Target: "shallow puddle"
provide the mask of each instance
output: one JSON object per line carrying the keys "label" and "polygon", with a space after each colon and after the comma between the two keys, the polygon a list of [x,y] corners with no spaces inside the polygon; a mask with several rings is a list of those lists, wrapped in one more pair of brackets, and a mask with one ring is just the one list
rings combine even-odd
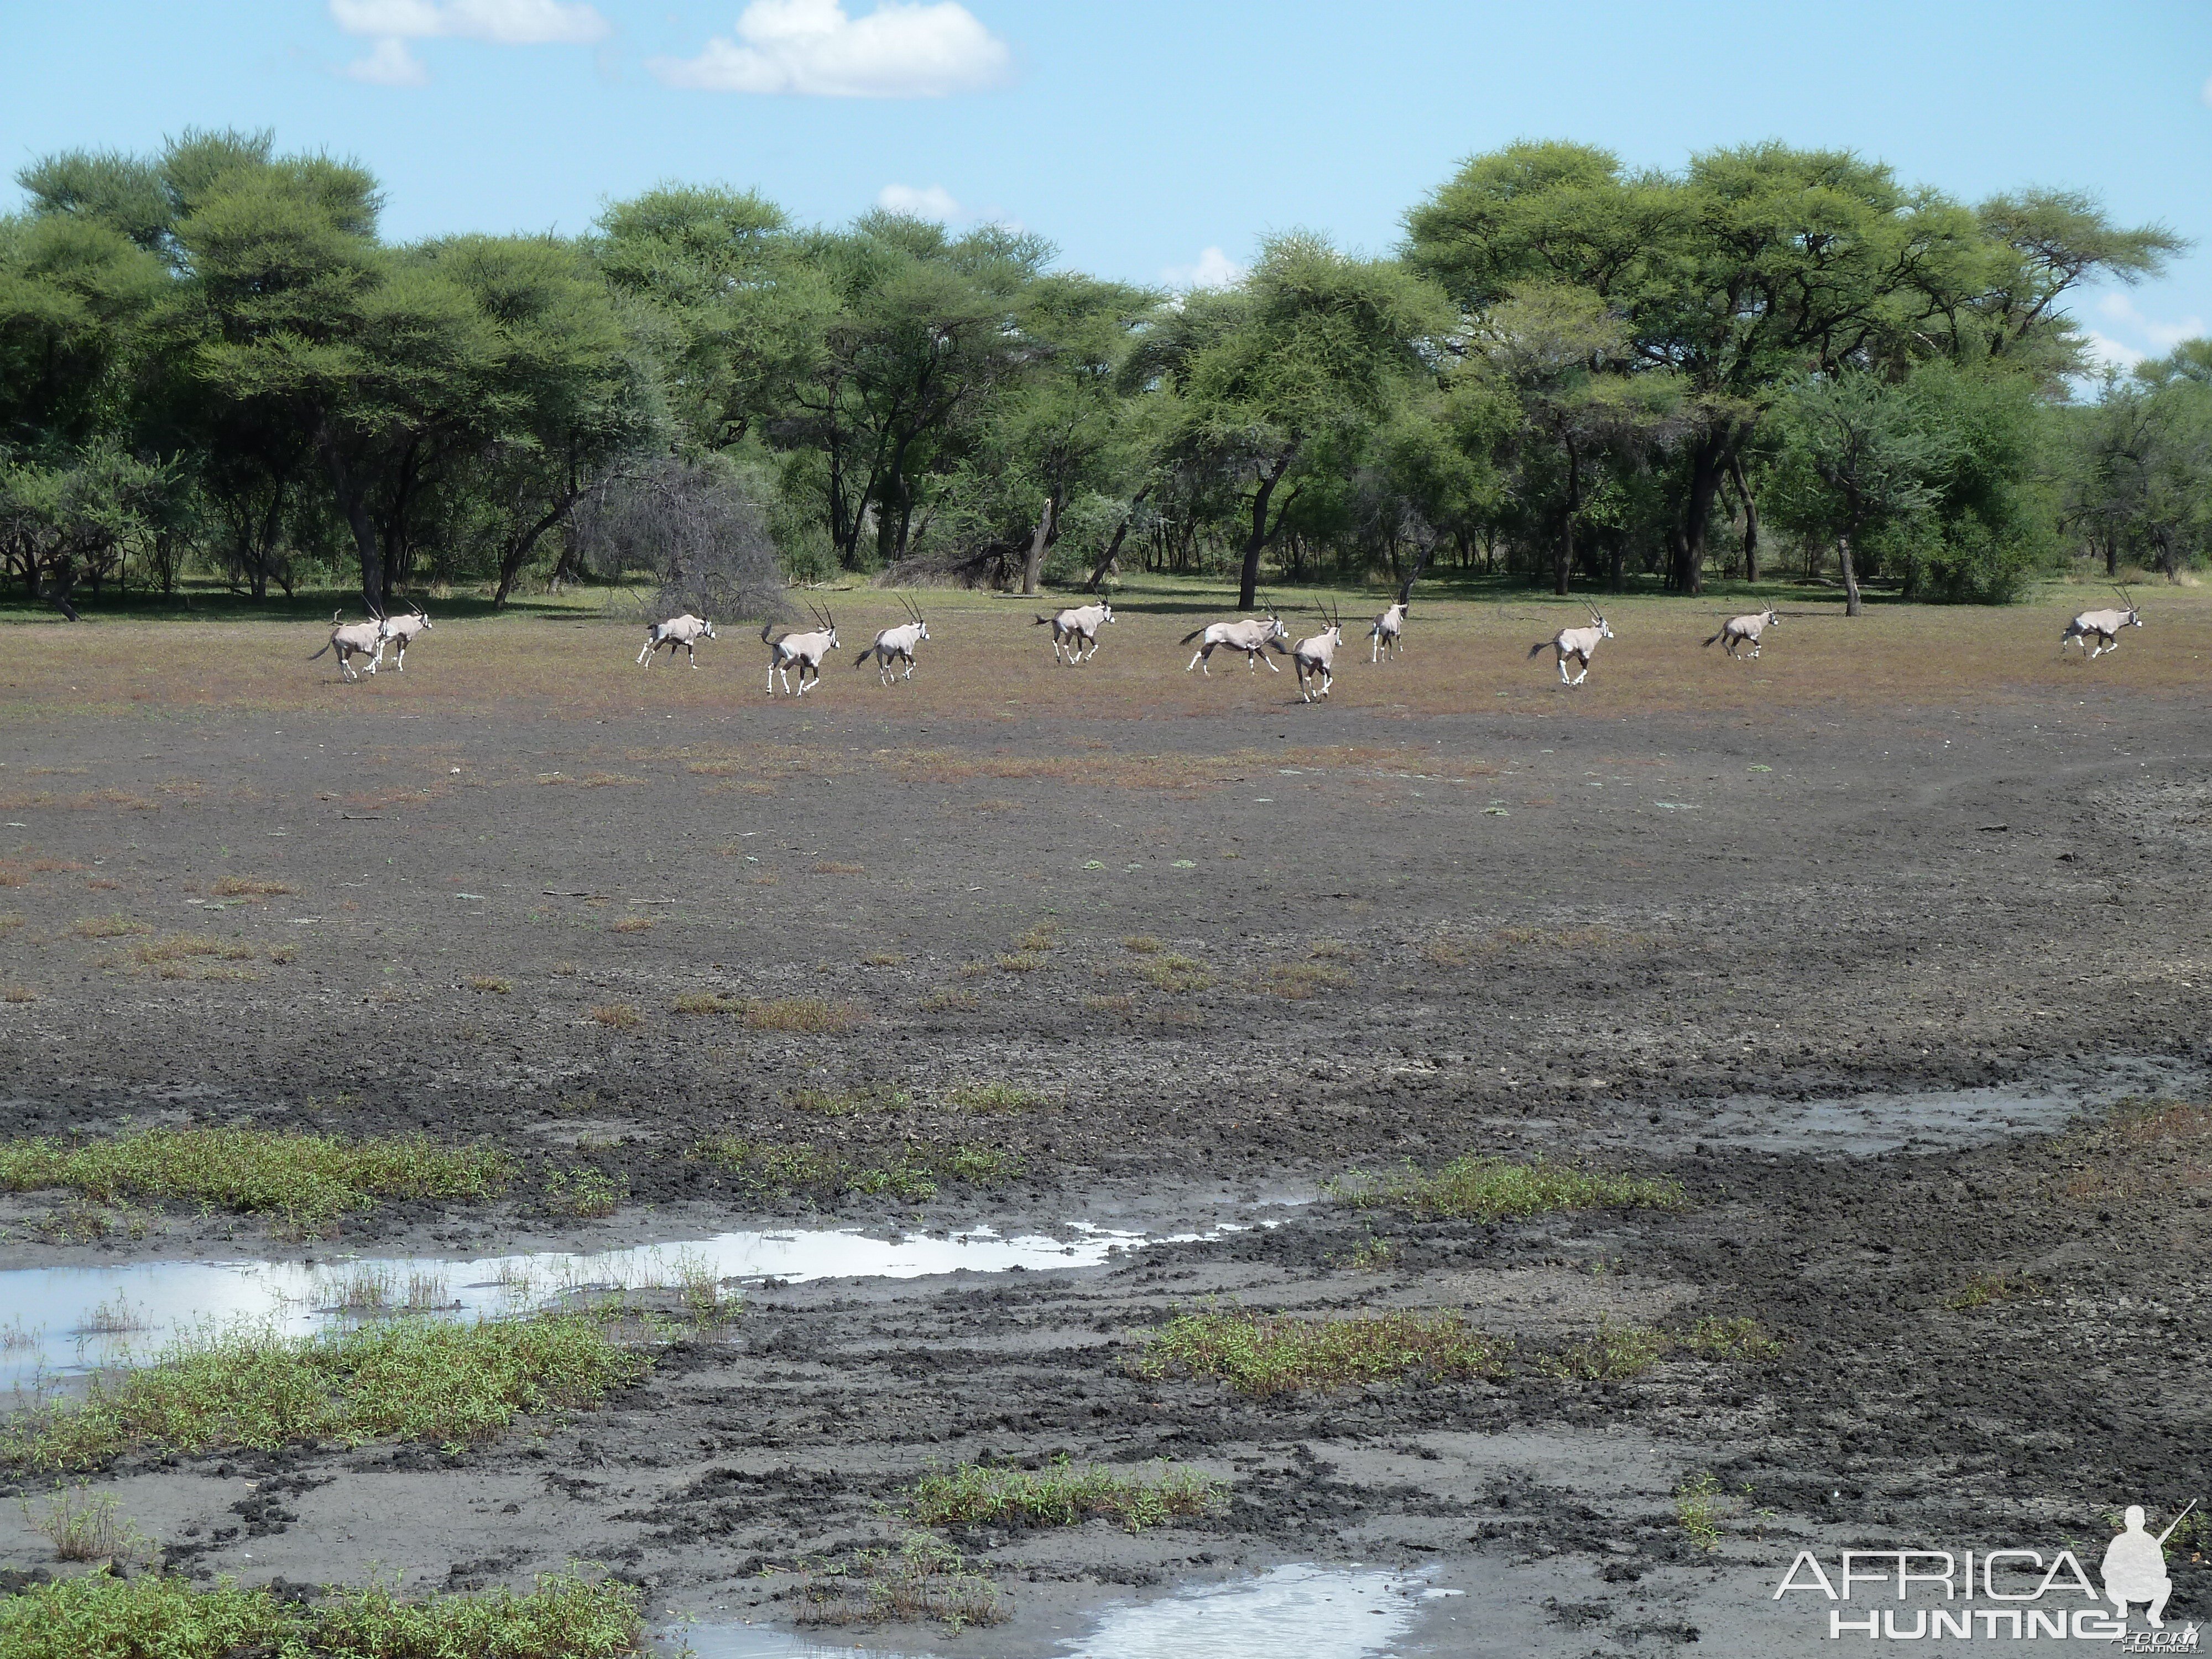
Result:
{"label": "shallow puddle", "polygon": [[130,1363],[202,1323],[262,1322],[282,1334],[306,1335],[346,1319],[398,1311],[462,1319],[527,1312],[577,1291],[678,1288],[688,1283],[860,1277],[903,1279],[963,1271],[1045,1270],[1098,1264],[1116,1250],[1152,1243],[1186,1242],[1215,1234],[1152,1235],[1075,1224],[1066,1239],[1032,1234],[1002,1237],[988,1228],[946,1237],[879,1237],[849,1230],[735,1231],[702,1240],[591,1253],[541,1252],[463,1261],[431,1257],[332,1259],[318,1261],[149,1262],[0,1271],[0,1389],[23,1388],[37,1379]]}
{"label": "shallow puddle", "polygon": [[[1125,1605],[1108,1610],[1085,1635],[1036,1650],[1036,1659],[1376,1659],[1390,1654],[1413,1630],[1428,1598],[1449,1593],[1424,1589],[1419,1580],[1386,1571],[1297,1565],[1278,1567],[1255,1579],[1195,1588],[1163,1599]],[[671,1632],[670,1651],[678,1651],[678,1638],[702,1659],[922,1659],[898,1650],[856,1645],[848,1639],[811,1638],[764,1626],[700,1625]]]}

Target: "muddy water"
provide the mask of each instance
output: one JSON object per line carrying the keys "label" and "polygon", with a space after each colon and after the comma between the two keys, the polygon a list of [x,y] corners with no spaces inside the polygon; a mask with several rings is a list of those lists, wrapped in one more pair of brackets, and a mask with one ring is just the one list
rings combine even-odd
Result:
{"label": "muddy water", "polygon": [[400,1310],[454,1319],[526,1313],[580,1291],[678,1287],[690,1281],[725,1285],[853,1277],[906,1279],[953,1273],[1055,1269],[1095,1265],[1123,1249],[1149,1243],[1187,1242],[1236,1229],[1160,1235],[1073,1224],[1063,1238],[1033,1233],[1004,1237],[987,1227],[948,1236],[878,1237],[850,1230],[735,1231],[692,1242],[646,1245],[594,1254],[548,1251],[461,1261],[429,1257],[143,1263],[0,1271],[0,1390],[143,1358],[177,1335],[209,1325],[257,1324],[282,1335],[307,1335],[348,1318]]}
{"label": "muddy water", "polygon": [[[1304,1564],[1279,1566],[1254,1579],[1192,1589],[1164,1599],[1125,1604],[1107,1611],[1085,1635],[1037,1649],[1037,1659],[1277,1659],[1293,1653],[1300,1659],[1382,1659],[1413,1650],[1403,1646],[1432,1599],[1452,1593],[1426,1589],[1418,1578],[1376,1570],[1336,1569]],[[925,1659],[919,1654],[809,1638],[768,1626],[697,1625],[676,1632],[702,1659]]]}

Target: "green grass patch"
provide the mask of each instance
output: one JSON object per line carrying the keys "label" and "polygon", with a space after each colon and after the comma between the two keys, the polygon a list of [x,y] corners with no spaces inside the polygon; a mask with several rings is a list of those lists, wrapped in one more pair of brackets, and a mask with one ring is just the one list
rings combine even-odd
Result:
{"label": "green grass patch", "polygon": [[548,1179],[544,1204],[552,1213],[579,1219],[603,1218],[614,1214],[627,1194],[626,1182],[586,1166],[553,1173]]}
{"label": "green grass patch", "polygon": [[1212,987],[1215,976],[1202,961],[1177,953],[1168,952],[1151,957],[1138,968],[1138,975],[1159,990],[1182,994],[1194,994]]}
{"label": "green grass patch", "polygon": [[1386,1206],[1407,1209],[1434,1218],[1466,1218],[1489,1221],[1564,1211],[1611,1207],[1677,1208],[1686,1200],[1678,1182],[1581,1169],[1539,1158],[1524,1164],[1501,1158],[1467,1155],[1431,1173],[1411,1170],[1388,1176],[1357,1170],[1324,1183],[1324,1190],[1340,1201],[1361,1208]]}
{"label": "green grass patch", "polygon": [[1475,1329],[1457,1315],[1403,1312],[1340,1318],[1209,1312],[1180,1316],[1153,1334],[1136,1364],[1139,1374],[1155,1379],[1174,1373],[1219,1380],[1244,1395],[1260,1398],[1296,1390],[1333,1389],[1374,1382],[1414,1378],[1437,1381],[1502,1376],[1512,1344]]}
{"label": "green grass patch", "polygon": [[382,1199],[483,1200],[492,1196],[513,1175],[503,1156],[483,1147],[442,1146],[420,1136],[349,1141],[331,1137],[240,1127],[155,1128],[74,1144],[42,1138],[0,1142],[0,1190],[70,1189],[100,1203],[125,1197],[195,1202],[234,1212],[279,1214],[304,1231],[318,1231],[343,1213],[371,1208]]}
{"label": "green grass patch", "polygon": [[91,1469],[131,1452],[191,1455],[233,1447],[264,1449],[329,1439],[352,1445],[380,1439],[418,1440],[457,1449],[493,1438],[521,1414],[593,1407],[649,1370],[649,1358],[611,1339],[603,1323],[581,1315],[550,1315],[527,1320],[470,1324],[410,1321],[304,1339],[286,1339],[252,1328],[204,1331],[172,1341],[142,1368],[94,1374],[79,1399],[42,1401],[0,1426],[0,1459],[37,1469]]}
{"label": "green grass patch", "polygon": [[1048,1097],[1042,1092],[1000,1082],[956,1085],[947,1092],[947,1103],[959,1110],[977,1113],[1027,1111],[1048,1103]]}
{"label": "green grass patch", "polygon": [[802,1625],[838,1625],[936,1621],[956,1631],[967,1626],[1002,1623],[1007,1617],[989,1577],[970,1570],[957,1551],[928,1532],[908,1533],[898,1551],[863,1551],[846,1565],[809,1571],[799,1584],[797,1622]]}
{"label": "green grass patch", "polygon": [[640,1590],[629,1585],[567,1574],[540,1577],[534,1591],[519,1595],[505,1590],[487,1596],[436,1595],[408,1601],[381,1587],[340,1590],[313,1606],[282,1601],[267,1589],[245,1589],[225,1579],[211,1589],[195,1589],[181,1578],[142,1576],[125,1580],[97,1571],[0,1599],[0,1659],[226,1659],[247,1653],[285,1659],[433,1659],[466,1654],[489,1659],[611,1659],[644,1652]]}
{"label": "green grass patch", "polygon": [[1021,1161],[1012,1154],[980,1146],[906,1141],[895,1155],[873,1159],[801,1143],[764,1142],[726,1134],[708,1137],[694,1145],[690,1156],[722,1168],[757,1191],[830,1196],[848,1194],[886,1194],[908,1199],[927,1199],[949,1180],[986,1188],[1001,1185],[1021,1173]]}
{"label": "green grass patch", "polygon": [[1567,1342],[1557,1349],[1537,1357],[1534,1366],[1539,1373],[1563,1380],[1603,1381],[1623,1380],[1642,1375],[1660,1361],[1674,1344],[1658,1332],[1639,1326],[1616,1326],[1601,1318],[1597,1332],[1592,1336]]}
{"label": "green grass patch", "polygon": [[1195,1470],[1162,1468],[1150,1477],[1121,1474],[1099,1465],[1075,1466],[1064,1457],[1036,1472],[967,1464],[931,1472],[917,1483],[908,1499],[910,1518],[923,1525],[994,1524],[1031,1527],[1075,1526],[1098,1517],[1113,1521],[1133,1533],[1179,1518],[1201,1516],[1218,1504],[1222,1483]]}

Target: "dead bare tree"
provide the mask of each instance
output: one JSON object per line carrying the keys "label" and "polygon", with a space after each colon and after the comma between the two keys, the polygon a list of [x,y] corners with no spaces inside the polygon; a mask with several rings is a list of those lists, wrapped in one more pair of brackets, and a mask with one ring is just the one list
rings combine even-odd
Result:
{"label": "dead bare tree", "polygon": [[764,514],[740,486],[717,467],[670,458],[635,470],[592,492],[576,507],[574,531],[577,550],[592,573],[607,580],[643,568],[658,579],[658,592],[641,607],[641,620],[654,621],[688,611],[702,617],[775,618],[784,614],[783,577]]}

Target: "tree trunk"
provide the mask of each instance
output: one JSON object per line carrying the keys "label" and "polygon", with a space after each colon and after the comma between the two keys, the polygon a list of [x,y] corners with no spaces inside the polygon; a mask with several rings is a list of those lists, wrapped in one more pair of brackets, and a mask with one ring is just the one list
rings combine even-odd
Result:
{"label": "tree trunk", "polygon": [[1554,563],[1554,592],[1564,597],[1570,592],[1573,551],[1572,526],[1578,506],[1579,476],[1578,454],[1572,441],[1569,438],[1565,446],[1568,464],[1567,494]]}
{"label": "tree trunk", "polygon": [[1759,529],[1756,504],[1745,479],[1739,454],[1731,453],[1729,462],[1729,475],[1743,508],[1745,525],[1742,544],[1744,580],[1755,583],[1759,579]]}
{"label": "tree trunk", "polygon": [[1261,556],[1274,534],[1267,526],[1267,512],[1272,495],[1297,454],[1297,444],[1292,443],[1260,481],[1252,502],[1250,530],[1242,555],[1238,608],[1249,611],[1256,604],[1256,587]]}
{"label": "tree trunk", "polygon": [[1133,498],[1122,520],[1119,524],[1109,544],[1085,586],[1085,591],[1095,593],[1100,591],[1106,575],[1115,568],[1119,554],[1139,507],[1143,503],[1149,493],[1149,488]]}
{"label": "tree trunk", "polygon": [[1839,567],[1845,591],[1846,605],[1845,615],[1850,617],[1859,617],[1863,612],[1863,601],[1855,568],[1850,538],[1847,535],[1839,537],[1838,540]]}
{"label": "tree trunk", "polygon": [[2107,535],[2105,546],[2106,575],[2116,581],[2118,573],[2118,549],[2117,534]]}
{"label": "tree trunk", "polygon": [[380,541],[363,496],[364,493],[333,447],[326,442],[323,445],[325,465],[331,477],[334,493],[355,541],[362,570],[362,591],[366,605],[380,611],[385,585]]}
{"label": "tree trunk", "polygon": [[1725,422],[1719,429],[1706,435],[1692,452],[1690,490],[1677,557],[1674,586],[1678,592],[1693,595],[1703,592],[1703,568],[1713,504],[1728,464],[1732,459],[1729,427]]}
{"label": "tree trunk", "polygon": [[1054,502],[1048,494],[1044,501],[1041,515],[1033,531],[1023,568],[1022,592],[1024,596],[1035,596],[1047,545],[1054,520]]}

